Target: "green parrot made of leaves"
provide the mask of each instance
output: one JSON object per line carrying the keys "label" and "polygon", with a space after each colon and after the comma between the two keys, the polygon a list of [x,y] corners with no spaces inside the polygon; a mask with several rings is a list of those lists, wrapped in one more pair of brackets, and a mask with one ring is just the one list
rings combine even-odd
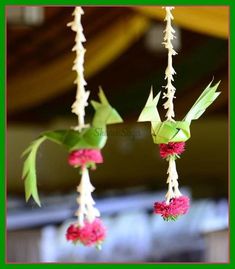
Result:
{"label": "green parrot made of leaves", "polygon": [[109,124],[122,123],[120,122],[124,122],[118,113],[109,103],[102,89],[100,87],[98,95],[101,102],[91,101],[91,105],[92,105],[95,111],[91,125],[80,132],[71,129],[50,131],[46,131],[40,134],[38,138],[32,142],[28,148],[23,152],[22,156],[26,158],[24,162],[22,176],[24,180],[25,192],[25,196],[27,202],[31,196],[40,207],[41,205],[38,193],[37,185],[36,164],[36,158],[37,152],[39,147],[44,141],[49,140],[62,146],[69,152],[74,150],[87,149],[102,149],[105,145],[107,141],[107,133],[106,126]]}
{"label": "green parrot made of leaves", "polygon": [[192,120],[198,119],[205,111],[215,100],[219,96],[220,92],[216,92],[220,82],[211,87],[212,81],[202,93],[196,101],[183,120],[179,121],[161,121],[161,119],[158,112],[157,107],[161,92],[158,93],[156,97],[153,98],[153,92],[151,88],[150,94],[146,103],[138,119],[138,122],[144,122],[151,121],[151,132],[154,144],[166,144],[170,142],[184,142],[188,140],[191,136],[190,131],[190,127]]}

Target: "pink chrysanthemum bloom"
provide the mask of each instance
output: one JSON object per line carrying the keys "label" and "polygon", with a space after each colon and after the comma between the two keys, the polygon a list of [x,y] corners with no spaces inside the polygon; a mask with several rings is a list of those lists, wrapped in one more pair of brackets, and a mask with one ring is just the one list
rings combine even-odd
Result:
{"label": "pink chrysanthemum bloom", "polygon": [[166,158],[171,155],[176,155],[176,156],[181,154],[185,149],[185,142],[170,142],[166,144],[160,144],[160,155],[162,158]]}
{"label": "pink chrysanthemum bloom", "polygon": [[167,205],[165,201],[161,202],[156,202],[154,205],[154,213],[159,214],[163,217],[164,220],[176,220],[179,216],[187,213],[189,209],[190,205],[190,199],[186,196],[179,196],[181,197],[171,199],[170,203],[168,204]]}
{"label": "pink chrysanthemum bloom", "polygon": [[88,222],[87,219],[82,227],[77,226],[73,224],[67,229],[66,238],[69,241],[73,241],[71,242],[75,243],[79,242],[86,246],[90,246],[94,245],[98,248],[100,248],[101,244],[104,240],[106,235],[106,229],[102,222],[99,218],[96,218],[92,223]]}
{"label": "pink chrysanthemum bloom", "polygon": [[71,166],[78,167],[80,166],[83,167],[85,166],[95,168],[95,164],[99,163],[103,163],[103,158],[100,150],[98,149],[83,149],[79,150],[75,150],[69,153],[68,162]]}

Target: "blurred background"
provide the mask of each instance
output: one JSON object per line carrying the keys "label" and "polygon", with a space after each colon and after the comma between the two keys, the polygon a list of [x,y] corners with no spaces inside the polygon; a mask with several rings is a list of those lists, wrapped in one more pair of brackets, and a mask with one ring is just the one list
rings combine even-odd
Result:
{"label": "blurred background", "polygon": [[[180,121],[210,81],[221,81],[220,87],[221,95],[198,121],[192,123],[192,137],[186,144],[186,150],[177,164],[180,185],[183,193],[191,196],[192,204],[189,214],[172,223],[165,222],[158,216],[152,214],[152,206],[155,201],[163,200],[166,190],[166,177],[167,163],[159,157],[158,146],[152,143],[149,123],[136,123],[137,118],[147,99],[152,84],[156,94],[165,85],[164,74],[167,62],[167,51],[162,45],[164,25],[164,11],[160,6],[144,7],[84,7],[85,12],[82,21],[87,42],[83,44],[87,50],[85,57],[85,74],[88,84],[86,88],[91,91],[91,99],[97,99],[98,85],[102,86],[110,102],[120,113],[126,122],[108,127],[108,142],[103,152],[105,162],[91,173],[91,181],[96,188],[94,196],[108,230],[108,239],[104,242],[102,251],[73,245],[65,240],[64,234],[69,223],[74,219],[76,191],[80,178],[78,171],[67,164],[67,153],[61,148],[49,142],[42,145],[39,151],[37,163],[38,184],[43,207],[38,208],[34,202],[25,203],[23,183],[21,173],[23,161],[20,156],[23,150],[44,130],[68,128],[76,124],[76,116],[70,112],[75,96],[75,72],[71,71],[75,55],[70,51],[74,43],[75,33],[65,25],[72,20],[73,7],[36,7],[8,6],[6,10],[7,32],[7,216],[7,262],[133,262],[228,262],[228,74],[229,6],[197,6],[177,7],[173,12],[175,17],[174,26],[177,36],[174,46],[178,54],[172,61],[177,73],[174,84],[177,89],[175,103],[176,118]],[[92,116],[93,110],[90,106],[87,110],[87,122]],[[162,119],[165,114],[163,107],[159,106]]]}

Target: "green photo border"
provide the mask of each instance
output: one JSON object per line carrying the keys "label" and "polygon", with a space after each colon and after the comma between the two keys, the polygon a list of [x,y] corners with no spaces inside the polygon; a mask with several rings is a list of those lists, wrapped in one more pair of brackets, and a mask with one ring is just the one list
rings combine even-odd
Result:
{"label": "green photo border", "polygon": [[[5,7],[8,5],[62,5],[66,6],[73,5],[137,5],[160,5],[164,6],[169,5],[226,5],[230,6],[230,48],[235,47],[234,34],[235,4],[235,0],[225,1],[197,0],[199,1],[175,0],[170,1],[156,0],[86,0],[82,1],[64,0],[20,0],[16,1],[8,0],[0,0],[0,32],[1,36],[0,51],[0,63],[1,67],[0,78],[1,88],[0,95],[1,101],[0,112],[1,122],[0,120],[1,132],[1,142],[0,167],[2,183],[0,185],[1,200],[0,204],[1,208],[1,219],[0,224],[1,238],[0,243],[1,249],[0,268],[37,268],[69,268],[67,267],[79,268],[84,267],[89,268],[106,267],[108,266],[117,268],[119,266],[131,268],[141,267],[164,268],[172,267],[172,266],[180,268],[192,267],[211,268],[221,268],[221,266],[228,268],[235,268],[235,264],[233,255],[234,251],[234,233],[232,227],[235,214],[231,209],[234,203],[234,198],[230,195],[230,262],[229,264],[223,263],[225,264],[195,263],[196,264],[189,263],[173,264],[167,263],[161,264],[157,263],[139,264],[110,264],[106,263],[98,264],[59,264],[55,263],[33,264],[10,264],[6,263],[6,243],[6,234],[5,230],[6,226],[6,179],[5,168],[7,164],[5,160],[6,148],[6,101],[6,58],[5,19]],[[235,102],[235,90],[230,90],[230,114],[229,147],[231,156],[230,163],[233,163],[234,143],[230,143],[230,137],[235,137],[235,129],[232,123],[234,119],[234,109],[231,102]],[[235,60],[233,51],[230,49],[229,61],[230,59],[230,74],[234,74],[232,72]],[[234,176],[234,169],[231,164],[230,175],[230,188],[229,195],[235,187],[232,179]],[[230,89],[232,89],[235,84],[235,77],[230,76]]]}

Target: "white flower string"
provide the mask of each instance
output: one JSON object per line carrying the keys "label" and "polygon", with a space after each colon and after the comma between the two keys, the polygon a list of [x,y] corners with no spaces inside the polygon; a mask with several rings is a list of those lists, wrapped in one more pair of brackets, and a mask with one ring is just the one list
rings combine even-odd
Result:
{"label": "white flower string", "polygon": [[75,42],[75,46],[71,50],[76,52],[76,56],[74,62],[74,64],[72,70],[74,70],[77,74],[77,76],[74,82],[77,86],[76,98],[73,104],[72,105],[72,113],[75,113],[78,117],[78,124],[74,129],[78,131],[80,131],[84,128],[88,127],[89,125],[85,123],[85,108],[88,104],[87,100],[88,100],[90,92],[89,91],[85,91],[86,82],[84,78],[84,56],[86,51],[84,48],[82,43],[86,41],[85,37],[83,33],[83,28],[81,22],[81,17],[84,13],[83,9],[81,7],[77,6],[74,11],[73,13],[74,19],[72,22],[68,23],[68,26],[70,26],[72,30],[76,32]]}
{"label": "white flower string", "polygon": [[[83,33],[83,28],[81,22],[81,17],[84,13],[83,9],[78,5],[73,12],[74,20],[68,24],[72,30],[76,32],[75,45],[72,50],[76,52],[76,56],[72,70],[73,70],[77,73],[77,77],[74,83],[77,85],[77,90],[76,97],[75,101],[72,106],[72,112],[78,116],[78,125],[73,130],[80,131],[90,125],[85,124],[85,108],[88,104],[87,100],[88,100],[90,92],[85,90],[85,85],[87,84],[84,78],[84,60],[85,50],[82,43],[86,41],[85,37]],[[99,210],[94,207],[95,203],[93,199],[91,193],[96,189],[90,184],[89,172],[87,168],[83,167],[81,171],[81,180],[79,185],[77,188],[78,193],[80,194],[77,200],[79,207],[75,214],[78,219],[78,223],[81,228],[84,224],[84,221],[87,220],[91,223],[96,217],[100,216]]]}
{"label": "white flower string", "polygon": [[176,165],[175,158],[174,156],[170,156],[168,162],[169,160],[169,164],[167,172],[168,176],[167,180],[168,186],[168,191],[166,195],[166,203],[169,204],[171,199],[177,197],[181,196],[181,194],[178,187],[178,174],[176,169]]}
{"label": "white flower string", "polygon": [[[163,95],[163,98],[167,98],[167,100],[163,105],[166,110],[167,108],[166,118],[167,116],[167,121],[175,122],[173,118],[175,117],[173,99],[174,101],[176,88],[172,85],[172,81],[174,81],[173,75],[177,74],[176,73],[173,67],[172,60],[172,56],[177,54],[173,47],[172,40],[177,37],[174,36],[175,31],[172,26],[171,22],[174,18],[171,11],[175,7],[165,7],[166,15],[164,20],[166,21],[166,27],[164,31],[164,40],[163,44],[168,51],[168,63],[167,67],[165,71],[165,80],[167,80],[167,84],[163,87],[167,90]],[[168,186],[168,191],[166,195],[166,203],[169,204],[171,199],[177,197],[181,196],[178,186],[178,174],[176,169],[175,156],[169,156],[168,158],[169,164],[167,172],[168,176],[167,180]]]}
{"label": "white flower string", "polygon": [[90,223],[94,221],[96,217],[100,217],[100,213],[97,208],[94,207],[95,203],[93,199],[91,194],[95,189],[92,185],[90,181],[88,169],[85,167],[83,168],[82,169],[82,175],[80,183],[78,187],[77,188],[77,192],[80,193],[79,197],[77,198],[77,202],[79,206],[79,207],[75,214],[78,218],[78,222],[79,226],[83,226],[84,224],[84,220],[87,219]]}
{"label": "white flower string", "polygon": [[163,43],[168,50],[168,65],[165,71],[165,78],[167,81],[167,85],[163,87],[167,88],[167,92],[163,94],[163,98],[167,98],[167,101],[163,104],[164,108],[168,110],[167,111],[166,116],[168,121],[174,121],[173,118],[175,117],[173,99],[175,98],[174,95],[176,90],[174,86],[172,85],[172,81],[174,81],[173,75],[176,74],[172,64],[172,56],[176,55],[177,53],[173,48],[172,40],[176,37],[174,35],[175,31],[171,24],[171,20],[173,20],[174,19],[172,14],[171,11],[175,7],[165,7],[166,13],[165,19],[166,23],[166,27],[164,31],[165,35],[164,36],[164,41]]}

